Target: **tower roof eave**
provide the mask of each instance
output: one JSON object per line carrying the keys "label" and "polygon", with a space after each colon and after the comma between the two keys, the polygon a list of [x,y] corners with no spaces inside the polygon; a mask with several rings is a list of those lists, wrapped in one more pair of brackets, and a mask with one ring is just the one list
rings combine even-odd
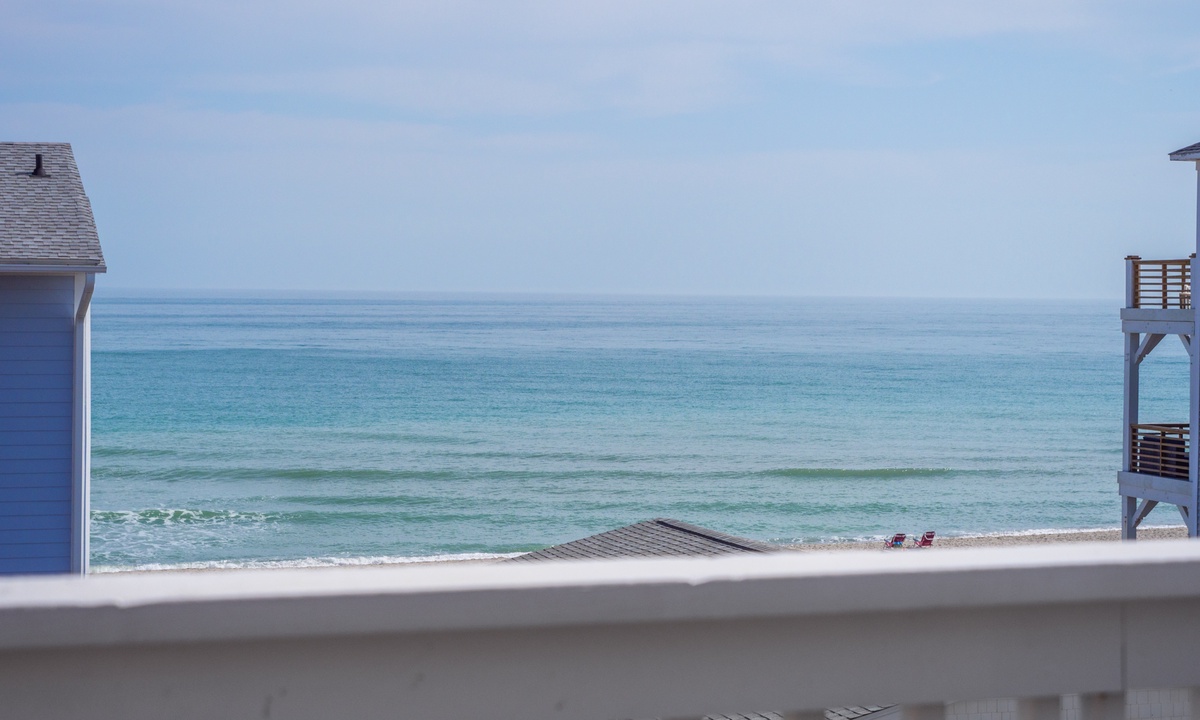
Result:
{"label": "tower roof eave", "polygon": [[1185,147],[1170,153],[1169,158],[1173,161],[1200,161],[1200,142],[1192,145]]}

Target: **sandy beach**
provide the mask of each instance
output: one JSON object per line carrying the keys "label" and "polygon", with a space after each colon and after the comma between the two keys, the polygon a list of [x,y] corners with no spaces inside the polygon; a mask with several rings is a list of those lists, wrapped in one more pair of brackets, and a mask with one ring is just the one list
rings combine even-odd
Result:
{"label": "sandy beach", "polygon": [[[937,537],[931,549],[979,547],[1011,547],[1053,543],[1114,542],[1119,541],[1119,532],[1116,528],[1103,530],[1034,532],[1023,534],[1002,534],[960,537]],[[449,564],[491,564],[505,558],[493,558],[459,559],[418,559],[401,562],[375,562],[352,565],[335,563],[300,566],[287,564],[240,567],[207,567],[147,568],[129,569],[109,567],[96,568],[92,572],[100,574],[117,574],[176,572],[207,572],[246,569],[294,569],[299,566],[308,569],[321,569],[352,566],[364,569],[379,568],[413,567]],[[831,543],[804,543],[785,546],[788,551],[805,552],[878,551],[895,553],[898,549],[884,548],[881,540]],[[1183,526],[1147,528],[1139,530],[1138,541],[1149,541],[1186,538],[1186,532]],[[905,549],[912,549],[910,537]]]}
{"label": "sandy beach", "polygon": [[[1103,541],[1114,542],[1120,540],[1118,528],[1100,530],[988,535],[969,537],[937,537],[931,549],[973,547],[1005,547],[1057,543],[1099,542]],[[881,541],[862,541],[838,543],[811,543],[791,545],[789,549],[804,552],[839,551],[874,549],[886,550]],[[1139,530],[1138,541],[1186,538],[1186,529],[1182,526],[1174,527],[1148,528]],[[911,536],[907,544],[911,547]]]}

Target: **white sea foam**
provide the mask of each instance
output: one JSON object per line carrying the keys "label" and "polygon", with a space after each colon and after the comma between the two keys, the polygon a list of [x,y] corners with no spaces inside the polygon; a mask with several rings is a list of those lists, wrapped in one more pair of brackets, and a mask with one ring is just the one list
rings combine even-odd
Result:
{"label": "white sea foam", "polygon": [[283,560],[222,560],[169,564],[154,563],[132,566],[119,566],[103,565],[91,567],[90,572],[96,574],[132,572],[192,570],[235,569],[269,569],[399,565],[465,561],[497,560],[516,556],[523,553],[463,553],[419,556],[326,557]]}
{"label": "white sea foam", "polygon": [[[1041,528],[1007,531],[985,532],[938,532],[938,538],[987,538],[1020,537],[1051,535],[1064,535],[1115,532],[1121,527],[1114,525],[1107,527],[1073,528]],[[769,542],[786,545],[809,544],[830,544],[880,542],[890,539],[892,534],[882,535],[837,536],[822,537],[818,539],[804,538],[771,538]],[[1181,523],[1153,524],[1144,523],[1139,526],[1140,530],[1183,527]]]}
{"label": "white sea foam", "polygon": [[[989,537],[1010,537],[1044,535],[1062,535],[1096,533],[1120,531],[1120,526],[1114,525],[1109,527],[1075,528],[1058,528],[1036,529],[983,533],[950,533],[945,537],[962,537],[966,538]],[[1164,524],[1160,525],[1144,524],[1138,526],[1140,530],[1179,527],[1183,527],[1181,523],[1175,524]]]}

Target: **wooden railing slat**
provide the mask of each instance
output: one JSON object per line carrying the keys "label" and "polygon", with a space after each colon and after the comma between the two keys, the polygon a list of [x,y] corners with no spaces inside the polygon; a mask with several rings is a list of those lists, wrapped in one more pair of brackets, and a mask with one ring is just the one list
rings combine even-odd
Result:
{"label": "wooden railing slat", "polygon": [[1140,260],[1133,260],[1133,290],[1134,308],[1190,308],[1191,259],[1153,260]]}
{"label": "wooden railing slat", "polygon": [[1190,462],[1190,425],[1186,423],[1156,423],[1154,424],[1134,424],[1130,426],[1131,436],[1131,471],[1185,480],[1189,478]]}

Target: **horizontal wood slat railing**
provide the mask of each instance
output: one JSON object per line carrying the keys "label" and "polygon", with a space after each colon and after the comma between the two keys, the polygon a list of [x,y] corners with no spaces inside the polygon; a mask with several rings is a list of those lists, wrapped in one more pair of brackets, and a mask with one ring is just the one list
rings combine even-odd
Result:
{"label": "horizontal wood slat railing", "polygon": [[1127,259],[1133,264],[1132,283],[1133,308],[1191,308],[1191,259],[1143,260],[1136,256],[1131,256]]}
{"label": "horizontal wood slat railing", "polygon": [[1130,471],[1185,480],[1189,479],[1190,429],[1188,423],[1169,423],[1165,424],[1131,424],[1130,461]]}

